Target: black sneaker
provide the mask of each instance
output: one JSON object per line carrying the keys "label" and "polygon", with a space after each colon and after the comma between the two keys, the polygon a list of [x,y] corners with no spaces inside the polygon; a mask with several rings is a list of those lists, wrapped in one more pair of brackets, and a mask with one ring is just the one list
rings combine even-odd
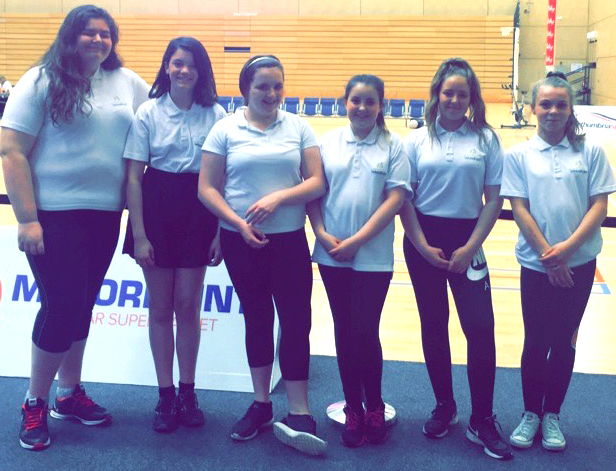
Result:
{"label": "black sneaker", "polygon": [[20,444],[23,448],[36,451],[44,449],[50,445],[50,438],[47,423],[47,405],[40,397],[35,399],[27,399],[23,405],[21,410],[22,414],[22,419],[20,429]]}
{"label": "black sneaker", "polygon": [[178,428],[179,424],[177,401],[175,394],[167,396],[159,396],[159,400],[155,409],[155,415],[153,423],[153,430],[160,433],[170,433],[174,431]]}
{"label": "black sneaker", "polygon": [[190,427],[199,427],[204,425],[205,421],[204,415],[199,406],[198,400],[195,392],[192,390],[185,392],[180,392],[177,397],[177,401],[176,405],[180,423],[185,426]]}
{"label": "black sneaker", "polygon": [[366,437],[369,442],[373,444],[380,444],[387,440],[388,436],[388,430],[385,421],[385,407],[383,403],[381,407],[374,410],[367,410],[365,417],[365,423]]}
{"label": "black sneaker", "polygon": [[469,420],[469,424],[466,433],[467,438],[474,443],[484,446],[484,452],[491,457],[498,459],[508,459],[512,458],[512,453],[510,445],[503,438],[501,432],[497,429],[501,429],[500,424],[495,420],[495,416],[490,416],[479,421]]}
{"label": "black sneaker", "polygon": [[85,425],[98,425],[106,423],[111,420],[111,416],[106,409],[95,403],[91,398],[86,395],[85,390],[80,384],[75,386],[72,397],[60,398],[56,397],[55,403],[50,412],[51,417],[58,419],[79,421]]}
{"label": "black sneaker", "polygon": [[311,415],[298,415],[288,414],[288,416],[280,421],[274,423],[274,433],[277,439],[283,443],[301,452],[312,455],[319,455],[323,453],[327,446],[327,442],[317,437],[316,432],[316,423]]}
{"label": "black sneaker", "polygon": [[362,446],[365,442],[364,423],[364,412],[363,408],[359,411],[352,409],[347,404],[344,408],[344,412],[346,416],[344,428],[341,433],[341,440],[344,445],[351,448]]}
{"label": "black sneaker", "polygon": [[458,421],[457,410],[455,401],[441,401],[443,402],[438,402],[431,414],[431,418],[424,424],[423,433],[430,438],[441,438],[447,435],[450,426],[456,424]]}
{"label": "black sneaker", "polygon": [[249,440],[257,436],[260,430],[273,424],[273,411],[271,402],[265,403],[254,401],[248,409],[244,416],[233,426],[231,436],[234,440],[243,441]]}

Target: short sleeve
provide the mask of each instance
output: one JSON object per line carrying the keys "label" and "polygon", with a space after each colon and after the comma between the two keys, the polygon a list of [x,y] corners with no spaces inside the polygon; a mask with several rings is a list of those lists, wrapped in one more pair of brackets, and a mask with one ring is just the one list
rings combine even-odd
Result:
{"label": "short sleeve", "polygon": [[48,81],[43,71],[39,79],[40,67],[36,67],[29,70],[19,81],[12,90],[7,103],[0,126],[25,133],[32,136],[37,136],[42,128],[45,118],[45,102],[48,85]]}
{"label": "short sleeve", "polygon": [[125,147],[123,157],[126,159],[148,162],[150,157],[150,121],[148,111],[153,108],[146,103],[140,107],[134,117],[130,128]]}
{"label": "short sleeve", "polygon": [[417,151],[417,135],[420,134],[416,131],[410,133],[407,137],[404,143],[404,150],[408,159],[410,167],[410,183],[414,184],[418,182],[417,159],[418,152]]}
{"label": "short sleeve", "polygon": [[602,147],[598,145],[593,145],[591,146],[585,145],[585,152],[590,152],[589,183],[589,196],[593,196],[601,194],[608,194],[616,191],[616,185],[613,173],[606,155]]}
{"label": "short sleeve", "polygon": [[403,187],[407,193],[407,198],[412,198],[413,193],[410,184],[410,179],[411,175],[410,168],[410,164],[401,140],[396,134],[390,134],[390,156],[388,172],[386,182],[386,190],[397,187]]}
{"label": "short sleeve", "polygon": [[488,131],[485,135],[489,140],[490,144],[488,147],[488,152],[486,166],[485,180],[484,185],[488,186],[501,184],[503,168],[504,152],[499,138],[493,133]]}
{"label": "short sleeve", "polygon": [[233,116],[229,116],[215,123],[208,135],[202,147],[202,151],[209,152],[221,155],[226,156],[228,152],[228,138],[225,124],[228,120],[233,119]]}
{"label": "short sleeve", "polygon": [[148,100],[148,95],[150,90],[150,86],[137,74],[131,71],[133,78],[133,109],[135,113],[138,110],[140,106]]}
{"label": "short sleeve", "polygon": [[528,198],[527,182],[525,180],[520,157],[510,150],[509,150],[504,158],[503,171],[500,194],[504,197],[515,197]]}
{"label": "short sleeve", "polygon": [[301,146],[301,150],[311,147],[318,146],[318,143],[311,126],[305,119],[301,118],[300,119]]}

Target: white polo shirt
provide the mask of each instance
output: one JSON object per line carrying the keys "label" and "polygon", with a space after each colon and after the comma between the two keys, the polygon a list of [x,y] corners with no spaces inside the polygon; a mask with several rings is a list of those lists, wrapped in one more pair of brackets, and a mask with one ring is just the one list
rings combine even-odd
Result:
{"label": "white polo shirt", "polygon": [[[224,195],[225,200],[237,215],[244,219],[249,207],[264,196],[276,191],[293,187],[302,182],[301,168],[302,150],[318,145],[311,127],[304,118],[278,109],[276,120],[264,132],[248,123],[244,115],[245,107],[241,107],[232,115],[217,122],[207,137],[202,149],[223,156],[226,160]],[[305,226],[305,204],[280,205],[276,211],[257,227],[266,233],[278,233],[295,231]],[[221,226],[230,230],[235,229],[221,220]]]}
{"label": "white polo shirt", "polygon": [[89,209],[118,211],[124,207],[124,189],[125,171],[122,156],[127,136],[135,111],[146,100],[150,87],[135,73],[123,67],[109,72],[100,68],[91,78],[91,96],[87,98],[91,105],[86,114],[76,113],[71,123],[60,122],[59,126],[54,126],[46,109],[49,79],[44,71],[37,83],[40,66],[29,70],[12,90],[0,126],[23,132],[37,138],[31,151],[27,157],[31,170],[36,203],[38,208],[44,210],[62,210]]}
{"label": "white polo shirt", "polygon": [[411,165],[411,183],[418,183],[414,205],[423,214],[447,218],[475,219],[479,216],[483,206],[482,196],[485,186],[499,185],[501,180],[503,152],[500,142],[490,131],[484,130],[486,146],[484,150],[480,145],[479,135],[473,130],[472,123],[466,121],[455,131],[446,131],[436,120],[436,134],[439,139],[431,142],[427,127],[411,132],[404,143]]}
{"label": "white polo shirt", "polygon": [[[616,192],[616,184],[605,153],[601,147],[588,141],[580,152],[575,152],[566,137],[557,145],[552,146],[536,135],[528,141],[512,146],[506,154],[501,191],[501,196],[525,198],[529,200],[530,212],[544,237],[550,245],[567,240],[578,227],[589,209],[591,196]],[[594,232],[570,258],[569,266],[574,267],[584,264],[594,259],[601,252],[602,242],[600,227]],[[539,259],[539,257],[520,231],[516,248],[516,254],[518,261],[522,266],[542,272],[546,271]]]}
{"label": "white polo shirt", "polygon": [[228,115],[218,103],[206,108],[194,102],[189,110],[182,110],[177,107],[168,93],[160,97],[149,100],[140,106],[133,120],[124,151],[124,158],[146,162],[152,167],[158,170],[175,173],[199,173],[201,162],[201,149],[209,132],[215,123]]}
{"label": "white polo shirt", "polygon": [[[325,231],[341,239],[346,239],[359,231],[378,208],[386,199],[386,191],[396,187],[401,187],[412,193],[410,186],[410,167],[400,137],[395,134],[379,137],[380,130],[376,126],[365,139],[358,141],[349,127],[329,131],[321,138],[320,145],[324,169],[328,184],[328,191],[322,199],[321,206]],[[357,271],[393,271],[393,261],[394,219],[387,227],[361,247],[351,262],[339,262],[334,260],[317,240],[314,247],[313,261],[320,264],[338,267],[350,267]]]}

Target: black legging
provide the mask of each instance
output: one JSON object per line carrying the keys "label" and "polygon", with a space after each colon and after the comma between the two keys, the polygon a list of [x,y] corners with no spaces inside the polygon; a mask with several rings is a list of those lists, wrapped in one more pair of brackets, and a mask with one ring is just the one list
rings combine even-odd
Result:
{"label": "black legging", "polygon": [[43,230],[43,239],[45,250],[44,255],[27,255],[40,294],[41,306],[35,321],[32,336],[33,343],[46,352],[60,353],[69,350],[73,342],[83,340],[88,337],[93,307],[116,248],[122,212],[91,210],[46,211],[38,210],[38,218]]}
{"label": "black legging", "polygon": [[274,314],[274,302],[280,324],[280,366],[283,379],[296,381],[308,379],[310,350],[309,337],[311,326],[311,313],[312,269],[310,255],[304,228],[297,231],[267,235],[269,242],[265,247],[258,249],[251,248],[238,232],[221,229],[221,246],[226,267],[243,308],[246,331],[246,347],[249,366],[255,368],[270,365],[274,359],[274,341],[273,336]]}
{"label": "black legging", "polygon": [[392,276],[392,272],[368,272],[356,271],[351,268],[319,265],[319,269],[327,294],[334,321],[337,359],[346,403],[355,410],[362,409],[363,395],[364,391],[368,410],[374,410],[382,406],[381,385],[383,361],[379,333],[379,326],[382,310]]}
{"label": "black legging", "polygon": [[[482,249],[478,252],[467,271],[461,274],[452,273],[434,267],[428,263],[405,236],[403,245],[406,263],[412,281],[420,317],[423,352],[434,393],[437,401],[453,400],[450,344],[448,332],[449,310],[447,291],[447,280],[451,288],[462,328],[467,340],[467,370],[472,402],[472,415],[475,420],[492,416],[496,361],[495,356],[494,321],[489,274]],[[429,245],[442,249],[449,260],[453,251],[466,243],[476,225],[477,220],[446,218],[427,216],[417,212],[419,221]]]}
{"label": "black legging", "polygon": [[521,366],[522,384],[525,409],[540,415],[547,412],[559,414],[571,379],[575,357],[575,337],[586,307],[593,284],[596,265],[596,259],[586,264],[573,268],[574,287],[570,288],[560,288],[552,286],[549,282],[547,274],[523,267],[521,271],[521,294],[525,336]]}

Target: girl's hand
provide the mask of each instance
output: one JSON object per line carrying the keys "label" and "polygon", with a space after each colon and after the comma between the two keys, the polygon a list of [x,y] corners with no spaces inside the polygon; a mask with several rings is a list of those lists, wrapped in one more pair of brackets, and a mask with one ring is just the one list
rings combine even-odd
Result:
{"label": "girl's hand", "polygon": [[571,252],[569,245],[565,242],[560,242],[552,246],[543,253],[539,259],[540,261],[546,269],[551,268],[556,268],[562,265],[566,265],[573,254],[569,252]]}
{"label": "girl's hand", "polygon": [[281,198],[275,192],[261,198],[251,206],[247,210],[245,217],[246,222],[253,225],[257,225],[267,219],[277,208],[281,203]]}
{"label": "girl's hand", "polygon": [[451,258],[449,262],[447,270],[451,272],[458,273],[460,274],[465,272],[468,268],[472,260],[475,253],[471,250],[465,246],[461,246],[452,253]]}
{"label": "girl's hand", "polygon": [[43,231],[39,221],[35,221],[27,223],[18,223],[18,246],[19,250],[31,255],[41,255],[45,253],[43,238]]}
{"label": "girl's hand", "polygon": [[354,257],[360,248],[360,244],[354,240],[352,236],[338,243],[338,245],[329,251],[329,255],[335,260],[339,262],[344,262],[351,261]]}
{"label": "girl's hand", "polygon": [[333,249],[338,246],[341,242],[341,240],[334,236],[326,232],[323,232],[317,236],[318,239],[321,244],[328,253]]}
{"label": "girl's hand", "polygon": [[421,254],[428,263],[433,266],[437,268],[447,270],[449,266],[449,260],[447,260],[444,253],[442,249],[430,246],[427,246],[422,249]]}
{"label": "girl's hand", "polygon": [[263,232],[252,225],[245,222],[239,227],[240,233],[247,244],[252,248],[259,249],[264,247],[269,241]]}
{"label": "girl's hand", "polygon": [[554,268],[547,268],[547,273],[549,280],[550,284],[556,287],[566,288],[570,288],[574,286],[573,280],[571,276],[573,273],[572,269],[566,265],[561,265]]}
{"label": "girl's hand", "polygon": [[207,266],[218,266],[221,262],[223,258],[222,253],[219,236],[217,235],[213,240],[209,248],[208,256],[210,261]]}
{"label": "girl's hand", "polygon": [[134,244],[134,254],[136,262],[142,267],[149,267],[154,266],[155,262],[154,254],[154,250],[148,239],[144,237],[145,238],[135,239]]}

